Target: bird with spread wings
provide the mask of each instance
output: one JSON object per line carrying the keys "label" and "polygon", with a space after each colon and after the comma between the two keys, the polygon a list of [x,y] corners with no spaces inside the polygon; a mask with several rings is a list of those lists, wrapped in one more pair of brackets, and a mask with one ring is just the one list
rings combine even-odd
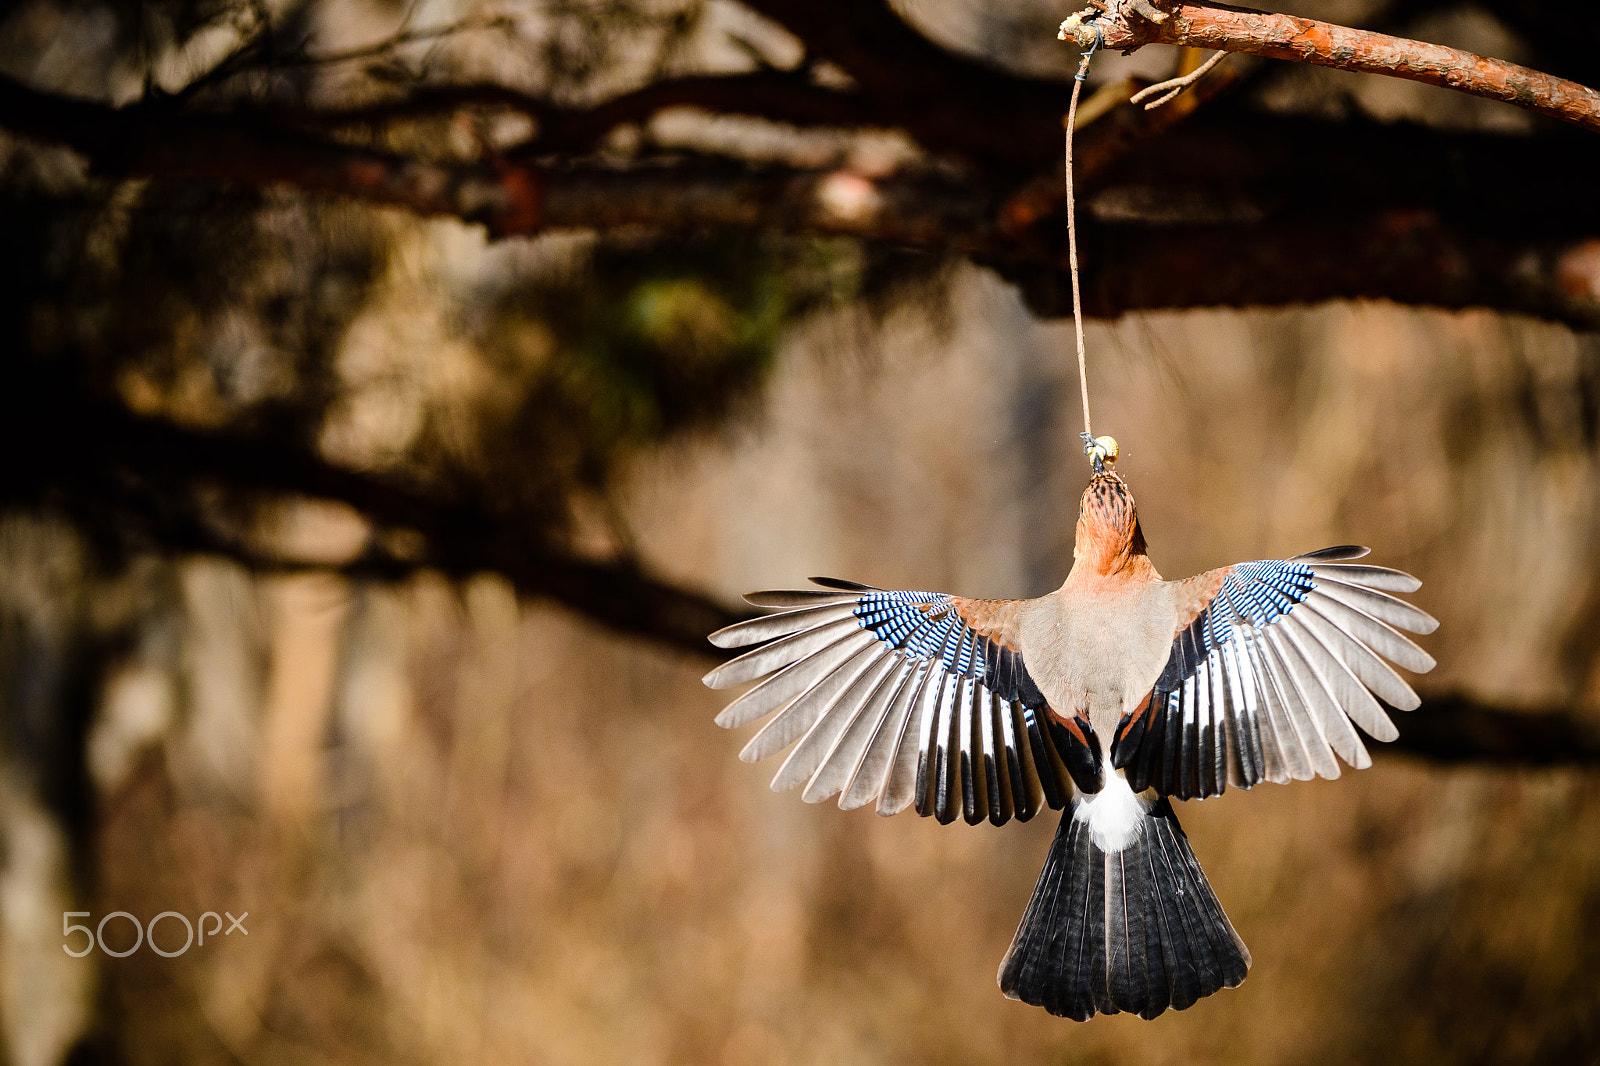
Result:
{"label": "bird with spread wings", "polygon": [[1081,497],[1072,569],[1059,590],[1034,600],[983,600],[814,578],[817,589],[754,593],[748,602],[778,612],[725,628],[710,637],[721,648],[761,645],[712,670],[704,680],[715,689],[764,678],[722,710],[716,722],[730,729],[771,716],[740,753],[751,762],[791,749],[771,782],[775,790],[801,788],[808,803],[838,795],[844,809],[872,804],[885,816],[911,807],[944,823],[1028,820],[1046,805],[1064,812],[1039,879],[998,976],[1004,994],[1074,1019],[1124,1011],[1151,1018],[1243,981],[1251,958],[1203,874],[1169,801],[1213,797],[1232,787],[1340,775],[1338,758],[1358,770],[1371,762],[1359,732],[1386,742],[1398,734],[1384,707],[1413,710],[1420,700],[1390,663],[1420,673],[1435,660],[1399,631],[1430,634],[1438,622],[1392,593],[1412,593],[1421,583],[1400,571],[1359,563],[1367,549],[1337,546],[1290,559],[1243,562],[1177,581],[1163,580],[1148,558],[1134,500],[1114,464],[1115,441],[1097,439],[1092,480]]}

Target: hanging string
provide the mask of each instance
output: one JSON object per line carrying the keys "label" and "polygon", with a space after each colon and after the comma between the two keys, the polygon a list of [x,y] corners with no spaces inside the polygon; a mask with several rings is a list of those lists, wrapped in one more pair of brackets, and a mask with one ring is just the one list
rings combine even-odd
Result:
{"label": "hanging string", "polygon": [[1078,367],[1085,430],[1081,435],[1085,443],[1086,454],[1092,454],[1093,440],[1086,370],[1086,361],[1081,301],[1075,215],[1075,198],[1073,180],[1073,149],[1076,115],[1080,92],[1085,81],[1093,55],[1104,43],[1104,31],[1096,24],[1096,40],[1081,56],[1079,69],[1075,76],[1066,122],[1065,141],[1065,184],[1069,249],[1069,259]]}

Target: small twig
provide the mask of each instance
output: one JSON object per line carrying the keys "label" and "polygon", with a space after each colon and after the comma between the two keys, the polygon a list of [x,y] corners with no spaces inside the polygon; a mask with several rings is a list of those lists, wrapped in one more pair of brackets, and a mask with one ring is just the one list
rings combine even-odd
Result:
{"label": "small twig", "polygon": [[380,57],[409,45],[425,41],[436,41],[470,31],[504,29],[514,25],[514,21],[505,15],[483,19],[470,19],[455,23],[415,30],[406,30],[376,43],[343,51],[316,55],[306,54],[274,60],[273,66],[324,66]]}
{"label": "small twig", "polygon": [[379,42],[346,51],[314,56],[308,52],[309,38],[300,41],[293,51],[276,53],[272,47],[274,30],[269,18],[261,14],[255,28],[237,48],[216,65],[187,84],[176,94],[179,100],[193,99],[203,91],[243,74],[269,72],[274,70],[335,65],[388,55],[407,45],[425,41],[440,41],[464,32],[483,29],[502,29],[513,25],[512,20],[503,16],[486,19],[470,20],[418,30],[404,30]]}
{"label": "small twig", "polygon": [[417,86],[393,98],[341,109],[326,108],[296,113],[278,107],[274,113],[295,126],[321,128],[412,120],[477,107],[502,108],[527,114],[539,124],[537,140],[541,149],[586,148],[619,125],[645,121],[663,109],[679,106],[697,107],[726,114],[745,114],[798,125],[870,126],[874,117],[868,102],[858,94],[828,89],[811,83],[802,75],[783,71],[758,71],[739,75],[682,77],[655,82],[589,107],[577,108],[495,83]]}
{"label": "small twig", "polygon": [[[1252,54],[1422,82],[1512,104],[1600,132],[1600,92],[1580,84],[1517,65],[1460,50],[1284,14],[1270,13],[1196,0],[1170,0],[1166,18],[1159,22],[1143,17],[1129,0],[1109,0],[1100,22],[1106,46],[1130,52],[1147,44],[1181,45]],[[1061,36],[1086,46],[1095,33],[1076,15],[1062,24]]]}
{"label": "small twig", "polygon": [[1197,68],[1189,73],[1151,85],[1129,97],[1129,103],[1138,104],[1160,93],[1160,97],[1145,105],[1145,111],[1154,110],[1169,102],[1216,67],[1227,55],[1227,51],[1218,51]]}

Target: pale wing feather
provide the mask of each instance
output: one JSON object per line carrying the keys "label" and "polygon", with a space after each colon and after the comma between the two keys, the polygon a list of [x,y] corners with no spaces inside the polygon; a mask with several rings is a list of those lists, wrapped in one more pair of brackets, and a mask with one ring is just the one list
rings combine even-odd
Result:
{"label": "pale wing feather", "polygon": [[895,754],[922,681],[928,671],[928,664],[909,661],[910,672],[900,685],[860,753],[840,800],[841,809],[854,809],[869,803],[885,789]]}
{"label": "pale wing feather", "polygon": [[848,604],[795,609],[744,621],[726,627],[710,635],[709,641],[720,648],[742,647],[778,638],[827,623],[850,619],[853,615],[853,607]]}
{"label": "pale wing feather", "polygon": [[1431,671],[1436,664],[1432,656],[1387,624],[1362,610],[1327,594],[1320,586],[1312,595],[1324,597],[1324,605],[1317,608],[1335,620],[1339,627],[1366,644],[1389,660],[1409,670],[1420,673]]}
{"label": "pale wing feather", "polygon": [[848,785],[868,745],[886,720],[897,695],[909,680],[914,670],[914,663],[892,656],[893,668],[876,687],[840,734],[807,784],[803,797],[804,801],[815,803],[839,793]]}
{"label": "pale wing feather", "polygon": [[730,703],[715,719],[716,724],[724,728],[735,728],[752,722],[777,709],[806,690],[853,655],[876,642],[871,633],[855,630],[823,648],[775,673]]}
{"label": "pale wing feather", "polygon": [[763,726],[738,755],[745,762],[755,762],[775,754],[797,740],[807,732],[839,692],[855,680],[881,653],[876,642],[870,642],[860,650],[781,710]]}
{"label": "pale wing feather", "polygon": [[878,799],[877,810],[880,815],[898,814],[914,803],[925,783],[921,774],[926,748],[931,740],[937,695],[944,673],[936,667],[930,666],[920,683],[911,705],[901,739],[896,749],[884,790]]}
{"label": "pale wing feather", "polygon": [[1392,592],[1413,593],[1421,587],[1421,582],[1412,575],[1393,569],[1362,564],[1334,564],[1313,562],[1310,567],[1317,576]]}
{"label": "pale wing feather", "polygon": [[1341,711],[1359,727],[1377,740],[1387,742],[1398,738],[1398,730],[1358,676],[1351,669],[1349,659],[1361,646],[1341,632],[1316,611],[1296,612],[1296,620],[1317,644],[1320,656],[1319,661]]}
{"label": "pale wing feather", "polygon": [[834,591],[806,590],[766,590],[746,594],[743,599],[753,606],[765,608],[796,609],[855,603],[856,595]]}
{"label": "pale wing feather", "polygon": [[1297,729],[1310,731],[1301,734],[1316,763],[1319,776],[1331,779],[1340,777],[1341,769],[1337,758],[1338,746],[1328,734],[1323,715],[1317,705],[1318,699],[1327,696],[1309,666],[1292,643],[1288,635],[1280,630],[1269,631],[1268,639],[1281,671],[1287,702],[1298,711],[1294,720]]}
{"label": "pale wing feather", "polygon": [[714,689],[724,688],[765,676],[810,654],[859,629],[853,620],[843,620],[790,635],[739,656],[710,671],[703,679],[704,684]]}
{"label": "pale wing feather", "polygon": [[1349,765],[1357,769],[1363,769],[1370,765],[1370,757],[1349,719],[1341,708],[1322,666],[1324,659],[1331,660],[1324,649],[1297,623],[1286,620],[1278,629],[1291,656],[1291,665],[1303,697],[1307,700],[1325,737],[1335,752]]}
{"label": "pale wing feather", "polygon": [[1292,722],[1290,712],[1285,705],[1281,690],[1281,683],[1274,675],[1270,649],[1259,634],[1254,634],[1247,648],[1257,667],[1257,675],[1262,681],[1262,702],[1282,760],[1283,777],[1267,777],[1278,783],[1290,780],[1308,780],[1316,776],[1306,749]]}
{"label": "pale wing feather", "polygon": [[1307,698],[1302,694],[1297,677],[1281,645],[1281,636],[1269,630],[1264,636],[1263,647],[1279,705],[1283,708],[1286,718],[1301,744],[1314,775],[1333,780],[1341,775],[1340,768],[1331,746]]}
{"label": "pale wing feather", "polygon": [[781,765],[771,783],[772,791],[786,791],[801,786],[810,778],[863,703],[893,668],[894,656],[880,648],[871,649],[863,666],[814,717],[809,727]]}
{"label": "pale wing feather", "polygon": [[1367,630],[1382,624],[1333,600],[1321,597],[1319,588],[1309,599],[1316,610],[1312,613],[1332,628],[1339,638],[1336,651],[1356,676],[1381,699],[1400,710],[1413,710],[1420,706],[1420,700],[1413,689],[1370,644],[1383,642],[1363,640]]}
{"label": "pale wing feather", "polygon": [[1438,627],[1438,620],[1413,605],[1381,591],[1318,574],[1317,591],[1365,613],[1393,627],[1422,635],[1432,634]]}
{"label": "pale wing feather", "polygon": [[1030,757],[1030,749],[1050,748],[1041,718],[1025,714],[1020,700],[1042,700],[1008,634],[1013,601],[966,601],[931,593],[902,593],[822,578],[823,590],[769,590],[748,595],[753,604],[780,609],[778,613],[729,625],[712,636],[717,646],[750,649],[707,674],[706,683],[715,688],[760,681],[719,713],[718,724],[735,727],[772,715],[739,753],[747,762],[770,757],[793,745],[772,780],[775,790],[803,787],[802,798],[813,803],[837,794],[841,807],[863,806],[876,800],[879,813],[890,814],[912,805],[947,822],[959,812],[970,822],[1032,817],[1042,793],[1057,808],[1068,800],[1066,780],[1032,781],[1029,774],[1064,772],[1058,763]]}

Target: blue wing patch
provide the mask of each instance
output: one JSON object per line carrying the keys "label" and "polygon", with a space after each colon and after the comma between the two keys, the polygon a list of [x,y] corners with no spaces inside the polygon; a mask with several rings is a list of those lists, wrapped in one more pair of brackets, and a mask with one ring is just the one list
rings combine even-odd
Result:
{"label": "blue wing patch", "polygon": [[1254,561],[1236,565],[1224,580],[1218,598],[1225,598],[1233,614],[1244,619],[1257,628],[1268,625],[1300,603],[1317,584],[1309,566],[1301,563],[1282,561]]}
{"label": "blue wing patch", "polygon": [[948,595],[923,591],[873,591],[862,595],[854,612],[860,625],[909,657],[940,662],[951,675],[964,678],[981,678],[989,689],[1008,701],[1017,701],[1030,708],[1044,707],[1045,699],[1027,671],[1019,653],[983,636],[968,625]]}

